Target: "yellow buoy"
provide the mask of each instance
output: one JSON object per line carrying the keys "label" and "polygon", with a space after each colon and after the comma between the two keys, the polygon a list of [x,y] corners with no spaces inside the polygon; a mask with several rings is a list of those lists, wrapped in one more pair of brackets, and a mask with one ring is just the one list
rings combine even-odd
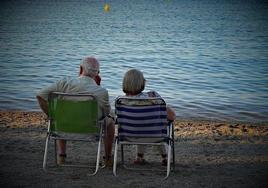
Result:
{"label": "yellow buoy", "polygon": [[105,12],[109,12],[110,11],[110,7],[109,4],[106,3],[104,6],[104,10]]}

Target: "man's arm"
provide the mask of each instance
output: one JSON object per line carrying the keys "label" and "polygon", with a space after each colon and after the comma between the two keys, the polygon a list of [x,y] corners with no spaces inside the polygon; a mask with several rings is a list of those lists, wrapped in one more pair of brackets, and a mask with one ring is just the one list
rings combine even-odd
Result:
{"label": "man's arm", "polygon": [[42,111],[48,115],[48,97],[51,92],[61,91],[65,91],[63,89],[65,85],[66,81],[66,79],[61,79],[63,80],[60,80],[53,84],[45,88],[44,88],[38,92],[36,97],[38,101],[39,105],[42,110]]}
{"label": "man's arm", "polygon": [[47,116],[48,114],[48,102],[46,100],[39,96],[36,96],[37,99],[40,106],[40,107]]}
{"label": "man's arm", "polygon": [[98,93],[99,106],[100,106],[102,113],[103,116],[108,116],[110,114],[111,108],[110,104],[109,103],[109,95],[107,90],[105,88],[105,92]]}

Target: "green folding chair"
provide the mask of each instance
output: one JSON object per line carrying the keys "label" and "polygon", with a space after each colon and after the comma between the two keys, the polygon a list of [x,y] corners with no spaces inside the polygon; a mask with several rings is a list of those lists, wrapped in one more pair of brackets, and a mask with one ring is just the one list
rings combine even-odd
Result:
{"label": "green folding chair", "polygon": [[[100,157],[101,147],[103,128],[102,122],[98,121],[98,103],[96,99],[93,95],[85,94],[70,94],[54,92],[49,95],[48,104],[48,115],[49,119],[48,128],[46,139],[45,149],[43,161],[43,168],[46,172],[47,170],[48,147],[50,142],[50,139],[54,140],[55,154],[55,162],[57,155],[57,147],[56,140],[84,141],[88,142],[92,142],[89,137],[85,138],[79,138],[80,135],[87,136],[94,135],[98,140],[98,145],[97,150],[95,170],[94,170],[93,166],[87,165],[80,165],[76,164],[70,165],[60,165],[63,166],[73,166],[86,167],[93,168],[94,172],[89,175],[95,175],[99,168]],[[74,135],[79,136],[74,138]]]}

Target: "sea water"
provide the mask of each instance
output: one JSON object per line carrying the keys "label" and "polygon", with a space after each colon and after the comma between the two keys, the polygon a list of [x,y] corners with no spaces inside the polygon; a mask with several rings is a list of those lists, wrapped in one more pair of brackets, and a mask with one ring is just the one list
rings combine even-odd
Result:
{"label": "sea water", "polygon": [[[40,110],[35,97],[36,93],[42,88],[65,76],[78,76],[80,60],[84,57],[92,54],[100,60],[101,68],[102,86],[109,90],[111,106],[114,106],[114,100],[118,95],[122,95],[122,79],[125,72],[132,67],[142,70],[146,79],[146,90],[156,90],[176,111],[178,118],[194,118],[236,121],[252,121],[259,122],[268,120],[268,3],[260,0],[235,1],[227,0],[105,0],[48,0],[44,1],[32,0],[23,0],[19,1],[0,1],[0,109],[5,110],[14,109],[32,111]],[[105,12],[103,8],[106,2],[110,5],[110,12]]]}

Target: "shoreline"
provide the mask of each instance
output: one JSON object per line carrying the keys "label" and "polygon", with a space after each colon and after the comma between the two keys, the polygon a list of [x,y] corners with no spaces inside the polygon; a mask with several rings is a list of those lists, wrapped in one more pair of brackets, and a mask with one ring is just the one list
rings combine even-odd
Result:
{"label": "shoreline", "polygon": [[[174,123],[175,136],[183,138],[190,137],[208,137],[212,138],[225,137],[248,137],[261,136],[268,137],[268,122],[257,123],[243,122],[236,122],[218,121],[195,119],[177,119]],[[3,127],[19,128],[32,127],[41,127],[46,128],[47,124],[47,117],[43,112],[39,111],[29,111],[7,110],[0,110],[0,126]]]}

